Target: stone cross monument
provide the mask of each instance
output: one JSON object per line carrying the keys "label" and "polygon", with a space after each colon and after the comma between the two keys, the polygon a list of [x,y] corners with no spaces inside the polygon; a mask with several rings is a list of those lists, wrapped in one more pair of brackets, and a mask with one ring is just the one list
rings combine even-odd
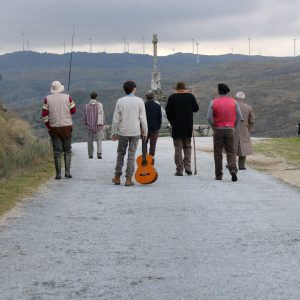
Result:
{"label": "stone cross monument", "polygon": [[160,73],[158,72],[157,63],[157,47],[158,41],[157,34],[153,34],[153,41],[152,39],[153,47],[153,69],[151,83],[151,89],[155,95],[155,99],[160,103],[163,108],[166,106],[167,99],[162,89],[161,90]]}
{"label": "stone cross monument", "polygon": [[151,89],[154,91],[158,89],[161,89],[160,77],[160,73],[158,72],[157,65],[157,47],[158,41],[157,34],[153,34],[153,41],[152,39],[153,47],[153,69],[151,83]]}

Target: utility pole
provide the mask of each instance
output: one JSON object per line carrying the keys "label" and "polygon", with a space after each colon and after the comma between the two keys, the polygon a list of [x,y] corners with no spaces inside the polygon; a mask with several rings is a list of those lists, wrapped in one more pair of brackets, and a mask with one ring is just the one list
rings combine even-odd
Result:
{"label": "utility pole", "polygon": [[142,40],[143,44],[143,55],[145,55],[145,39],[143,36]]}
{"label": "utility pole", "polygon": [[296,55],[296,43],[297,39],[294,38],[293,40],[294,42],[294,58]]}
{"label": "utility pole", "polygon": [[197,55],[197,65],[199,62],[199,43],[200,42],[196,41],[196,45]]}
{"label": "utility pole", "polygon": [[192,39],[192,54],[194,54],[194,39]]}
{"label": "utility pole", "polygon": [[68,84],[68,93],[70,89],[71,77],[72,66],[73,52],[74,43],[75,29],[75,25],[73,24],[72,40],[71,45],[70,61],[69,65],[69,69]]}
{"label": "utility pole", "polygon": [[248,39],[249,45],[249,57],[251,54],[251,40],[250,35]]}
{"label": "utility pole", "polygon": [[92,38],[89,38],[90,46],[90,53],[92,53]]}

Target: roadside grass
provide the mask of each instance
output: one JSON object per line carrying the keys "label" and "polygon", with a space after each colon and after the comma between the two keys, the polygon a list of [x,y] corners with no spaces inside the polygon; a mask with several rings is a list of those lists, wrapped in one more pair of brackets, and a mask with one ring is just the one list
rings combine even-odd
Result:
{"label": "roadside grass", "polygon": [[15,206],[17,202],[21,201],[24,197],[28,197],[32,195],[39,187],[53,176],[53,161],[49,158],[43,161],[39,161],[34,165],[28,167],[24,170],[20,171],[6,179],[2,179],[0,182],[0,216]]}
{"label": "roadside grass", "polygon": [[20,119],[12,113],[0,111],[0,199],[0,215],[10,209],[23,197],[31,195],[35,190],[53,174],[50,170],[53,170],[53,164],[50,168],[51,159],[49,158],[51,150],[49,140],[41,139],[36,136],[31,128],[30,124]]}
{"label": "roadside grass", "polygon": [[268,157],[275,158],[280,160],[284,160],[288,164],[296,167],[300,167],[300,138],[295,137],[293,138],[277,138],[258,140],[254,141],[254,149],[256,153],[262,154]]}

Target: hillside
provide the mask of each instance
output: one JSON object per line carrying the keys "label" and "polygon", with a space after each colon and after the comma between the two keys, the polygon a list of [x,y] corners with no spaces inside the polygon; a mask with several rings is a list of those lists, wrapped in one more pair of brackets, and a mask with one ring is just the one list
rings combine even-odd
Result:
{"label": "hillside", "polygon": [[[239,90],[245,90],[249,102],[253,105],[257,118],[257,123],[255,127],[255,136],[270,136],[274,137],[295,135],[296,125],[300,119],[300,57],[292,58],[281,58],[237,55],[199,56],[199,64],[196,64],[196,55],[179,53],[164,57],[159,57],[158,65],[162,80],[162,86],[168,96],[172,93],[172,88],[178,79],[186,81],[192,89],[200,104],[200,113],[196,115],[196,123],[206,123],[205,116],[209,102],[216,93],[216,85],[220,82],[225,82],[231,87],[233,96]],[[106,122],[110,125],[115,102],[123,94],[122,85],[125,80],[131,79],[136,81],[138,86],[137,95],[142,97],[150,85],[152,66],[152,57],[148,55],[129,54],[85,53],[74,53],[70,92],[77,104],[78,112],[75,118],[75,127],[74,134],[75,140],[82,140],[84,133],[82,125],[82,115],[83,105],[87,102],[91,91],[97,91],[103,102],[106,114]],[[4,102],[9,109],[15,111],[31,123],[42,135],[46,134],[40,119],[40,111],[43,98],[49,93],[50,85],[53,80],[60,80],[67,88],[69,62],[70,54],[60,55],[54,54],[27,52],[17,52],[0,56],[0,102]]]}

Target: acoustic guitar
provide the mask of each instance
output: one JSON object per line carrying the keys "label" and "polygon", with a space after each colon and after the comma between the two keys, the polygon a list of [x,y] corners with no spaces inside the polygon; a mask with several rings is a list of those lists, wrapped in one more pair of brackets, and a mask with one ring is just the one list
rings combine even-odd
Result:
{"label": "acoustic guitar", "polygon": [[156,170],[153,165],[154,164],[154,160],[152,156],[153,155],[147,154],[147,147],[146,142],[143,137],[142,140],[142,155],[138,156],[136,160],[138,167],[135,173],[135,179],[138,183],[143,184],[150,184],[156,181],[158,177],[158,174]]}

